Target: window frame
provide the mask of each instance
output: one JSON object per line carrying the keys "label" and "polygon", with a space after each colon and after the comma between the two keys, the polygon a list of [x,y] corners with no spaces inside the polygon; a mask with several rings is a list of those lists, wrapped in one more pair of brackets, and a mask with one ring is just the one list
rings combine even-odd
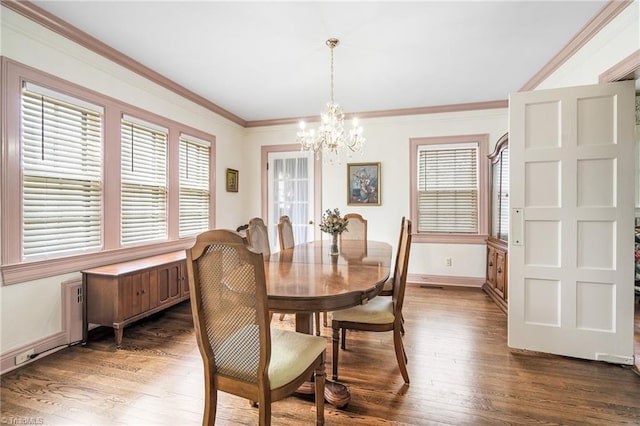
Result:
{"label": "window frame", "polygon": [[[2,56],[1,60],[2,80],[2,140],[0,164],[2,180],[0,184],[1,247],[0,268],[2,275],[2,285],[9,285],[62,274],[80,271],[87,268],[184,249],[193,244],[194,237],[178,238],[179,187],[179,134],[184,133],[197,137],[210,143],[209,173],[210,205],[209,223],[211,228],[215,228],[215,136],[107,96]],[[22,189],[21,146],[21,93],[23,82],[28,82],[104,108],[102,149],[103,153],[102,234],[103,246],[96,252],[29,261],[22,258]],[[168,128],[167,169],[168,181],[168,240],[159,242],[142,243],[134,246],[123,246],[120,242],[120,152],[120,128],[122,115],[133,116]]]}
{"label": "window frame", "polygon": [[458,135],[414,138],[410,138],[410,216],[413,223],[418,223],[418,166],[420,146],[431,145],[449,145],[477,143],[478,147],[478,232],[474,234],[464,233],[441,233],[419,232],[417,225],[412,235],[412,241],[418,243],[441,243],[464,244],[485,244],[488,236],[488,202],[489,184],[488,180],[489,162],[487,156],[489,134],[470,134],[468,135]]}

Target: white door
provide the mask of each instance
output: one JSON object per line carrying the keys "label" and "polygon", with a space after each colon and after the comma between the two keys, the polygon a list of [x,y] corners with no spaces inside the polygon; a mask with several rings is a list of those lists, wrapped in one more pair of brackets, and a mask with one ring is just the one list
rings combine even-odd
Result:
{"label": "white door", "polygon": [[599,85],[547,90],[513,94],[509,100],[510,203],[508,343],[510,347],[623,364],[633,364],[634,198],[634,81]]}
{"label": "white door", "polygon": [[281,216],[288,215],[292,223],[294,234],[294,239],[296,244],[314,240],[313,220],[314,216],[314,175],[314,167],[316,166],[313,154],[305,151],[268,152],[268,177],[267,192],[269,239],[273,250],[279,250],[279,245],[277,234],[277,224]]}

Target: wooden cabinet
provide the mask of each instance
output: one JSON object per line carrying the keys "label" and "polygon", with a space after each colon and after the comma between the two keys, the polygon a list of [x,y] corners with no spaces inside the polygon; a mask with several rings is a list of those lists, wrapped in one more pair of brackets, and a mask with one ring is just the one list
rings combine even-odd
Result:
{"label": "wooden cabinet", "polygon": [[482,286],[485,291],[498,305],[506,313],[508,308],[508,253],[509,183],[508,179],[509,171],[508,140],[508,134],[504,134],[497,143],[494,152],[488,156],[491,163],[490,224],[490,232],[487,243],[486,283]]}
{"label": "wooden cabinet", "polygon": [[89,323],[112,327],[115,334],[116,345],[121,346],[124,327],[133,322],[188,299],[189,295],[184,251],[180,251],[136,260],[94,268],[82,271],[86,298],[84,327],[85,325],[84,341],[87,337],[87,328]]}

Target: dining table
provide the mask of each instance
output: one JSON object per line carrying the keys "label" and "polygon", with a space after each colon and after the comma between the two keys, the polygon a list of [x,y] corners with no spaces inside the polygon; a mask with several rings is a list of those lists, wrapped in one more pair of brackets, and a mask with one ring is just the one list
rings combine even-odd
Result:
{"label": "dining table", "polygon": [[[339,246],[339,255],[330,255],[331,240],[317,240],[296,245],[265,257],[265,271],[269,311],[294,314],[296,331],[313,335],[313,313],[342,310],[365,303],[379,294],[390,274],[392,251],[391,245],[385,242],[366,240],[343,240]],[[349,403],[351,397],[349,389],[343,384],[326,379],[325,400],[340,409]],[[314,385],[310,382],[298,389],[298,393],[313,395]]]}

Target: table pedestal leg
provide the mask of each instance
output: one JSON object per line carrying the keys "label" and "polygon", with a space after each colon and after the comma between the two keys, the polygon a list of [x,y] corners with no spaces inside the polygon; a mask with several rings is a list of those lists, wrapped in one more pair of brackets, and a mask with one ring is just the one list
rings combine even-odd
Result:
{"label": "table pedestal leg", "polygon": [[[325,381],[325,388],[324,395],[326,401],[337,408],[342,408],[350,402],[350,392],[348,388],[340,383],[334,382],[327,378]],[[308,313],[296,313],[296,331],[299,332],[313,335],[313,315]],[[310,380],[298,388],[297,393],[307,395],[314,395],[315,391],[314,381]]]}

